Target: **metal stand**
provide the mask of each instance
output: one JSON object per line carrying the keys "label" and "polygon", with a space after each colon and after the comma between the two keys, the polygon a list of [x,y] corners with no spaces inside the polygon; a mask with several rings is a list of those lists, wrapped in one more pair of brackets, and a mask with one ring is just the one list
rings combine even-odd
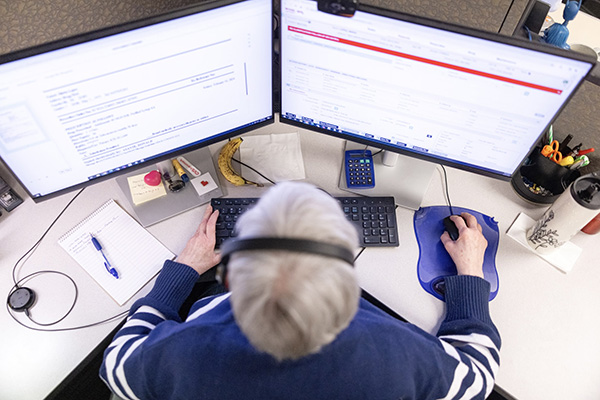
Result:
{"label": "metal stand", "polygon": [[[220,197],[224,194],[219,187],[211,191],[200,196],[191,183],[187,183],[181,191],[174,193],[167,190],[167,195],[136,206],[132,200],[127,179],[127,177],[141,174],[156,169],[154,165],[150,165],[146,167],[116,178],[117,183],[128,201],[130,206],[141,225],[146,227],[164,220],[193,208],[209,202],[212,197]],[[203,173],[210,172],[212,177],[215,182],[219,182],[218,177],[209,148],[203,148],[186,154],[184,157]]]}

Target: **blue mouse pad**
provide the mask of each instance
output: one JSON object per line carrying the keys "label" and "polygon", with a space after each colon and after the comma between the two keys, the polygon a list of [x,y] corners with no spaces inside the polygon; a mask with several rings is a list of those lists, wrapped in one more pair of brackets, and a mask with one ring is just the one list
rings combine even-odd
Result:
{"label": "blue mouse pad", "polygon": [[[433,206],[418,209],[414,214],[414,225],[415,233],[419,247],[418,276],[421,286],[428,292],[440,300],[444,300],[443,296],[434,290],[434,286],[446,276],[456,274],[456,268],[450,256],[445,249],[441,241],[440,237],[444,231],[443,219],[449,215],[449,206]],[[456,215],[466,211],[474,216],[482,227],[482,233],[489,243],[485,252],[483,269],[484,277],[491,285],[490,300],[494,299],[498,291],[498,276],[495,264],[495,259],[499,238],[498,224],[493,218],[479,212],[465,208],[453,207],[453,211]]]}

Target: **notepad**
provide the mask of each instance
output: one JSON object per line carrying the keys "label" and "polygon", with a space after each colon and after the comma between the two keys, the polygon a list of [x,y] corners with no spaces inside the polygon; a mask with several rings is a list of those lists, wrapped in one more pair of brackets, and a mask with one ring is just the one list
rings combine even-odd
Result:
{"label": "notepad", "polygon": [[[58,242],[74,260],[78,262],[85,270],[119,305],[123,305],[130,299],[151,279],[160,271],[165,260],[174,258],[174,254],[170,251],[118,205],[112,198],[58,239]],[[105,254],[111,265],[118,271],[119,280],[107,272],[102,254],[93,246],[90,235],[95,236],[102,246]]]}

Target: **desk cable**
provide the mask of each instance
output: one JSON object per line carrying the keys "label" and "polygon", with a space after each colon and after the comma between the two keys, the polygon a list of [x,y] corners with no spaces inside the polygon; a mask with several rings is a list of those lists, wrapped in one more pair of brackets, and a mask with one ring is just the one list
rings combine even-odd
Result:
{"label": "desk cable", "polygon": [[249,169],[253,171],[263,178],[267,180],[269,182],[274,185],[276,185],[276,182],[272,180],[254,168],[241,161],[234,158],[232,158],[232,160]]}
{"label": "desk cable", "polygon": [[[17,270],[19,266],[25,258],[33,254],[50,230],[78,196],[85,190],[81,189],[67,204],[32,247],[19,258],[13,267],[12,272],[12,277],[14,284],[9,293],[6,304],[7,312],[17,323],[26,328],[37,331],[53,332],[77,330],[98,325],[115,320],[124,316],[129,312],[128,310],[103,320],[85,325],[67,328],[47,329],[32,327],[25,324],[16,318],[12,311],[20,312],[24,312],[31,322],[38,326],[45,327],[54,325],[62,321],[71,313],[75,306],[77,301],[79,292],[76,282],[67,274],[59,271],[47,270],[43,270],[32,273],[18,280],[16,276]],[[49,323],[41,323],[34,320],[30,315],[29,310],[34,304],[36,299],[35,292],[21,284],[27,281],[43,274],[55,274],[66,277],[70,281],[74,288],[75,294],[73,301],[67,312],[61,318]]]}
{"label": "desk cable", "polygon": [[445,194],[447,202],[449,207],[450,213],[450,215],[454,215],[454,214],[449,194],[447,174],[446,170],[444,166],[440,164],[440,168],[441,167],[444,174],[444,180]]}

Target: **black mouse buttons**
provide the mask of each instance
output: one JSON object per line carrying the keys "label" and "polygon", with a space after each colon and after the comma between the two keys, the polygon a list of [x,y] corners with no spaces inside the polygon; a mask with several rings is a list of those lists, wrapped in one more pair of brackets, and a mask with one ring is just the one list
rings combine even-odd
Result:
{"label": "black mouse buttons", "polygon": [[447,217],[443,219],[443,224],[451,239],[455,241],[459,238],[459,233],[458,229],[455,224],[450,218],[450,216]]}

